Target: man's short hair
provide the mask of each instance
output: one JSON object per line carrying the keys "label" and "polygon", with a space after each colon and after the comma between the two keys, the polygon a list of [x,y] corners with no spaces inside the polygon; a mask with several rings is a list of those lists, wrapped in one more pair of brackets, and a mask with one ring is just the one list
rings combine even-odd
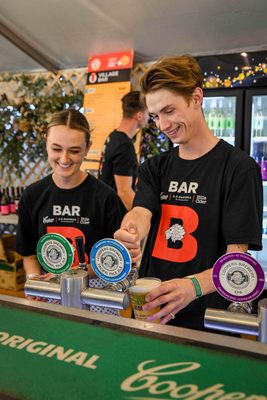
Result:
{"label": "man's short hair", "polygon": [[145,111],[146,107],[145,103],[140,91],[131,91],[122,97],[121,102],[122,100],[122,104],[123,118],[132,118],[136,113],[141,111],[141,112]]}
{"label": "man's short hair", "polygon": [[189,55],[183,55],[179,56],[166,56],[161,58],[146,71],[140,80],[141,90],[144,95],[160,89],[167,89],[184,97],[188,101],[191,99],[194,89],[198,87],[202,88],[203,84],[203,75],[200,67],[196,59]]}

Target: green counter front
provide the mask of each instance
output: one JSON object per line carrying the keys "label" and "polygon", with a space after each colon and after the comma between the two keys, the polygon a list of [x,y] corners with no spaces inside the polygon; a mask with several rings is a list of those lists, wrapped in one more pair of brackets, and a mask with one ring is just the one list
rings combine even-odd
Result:
{"label": "green counter front", "polygon": [[117,400],[123,399],[134,400],[200,399],[213,400],[267,400],[267,345],[247,340],[172,327],[154,325],[121,318],[97,314],[84,310],[71,309],[60,306],[12,298],[8,296],[0,296],[0,393],[15,399],[40,400],[68,399]]}

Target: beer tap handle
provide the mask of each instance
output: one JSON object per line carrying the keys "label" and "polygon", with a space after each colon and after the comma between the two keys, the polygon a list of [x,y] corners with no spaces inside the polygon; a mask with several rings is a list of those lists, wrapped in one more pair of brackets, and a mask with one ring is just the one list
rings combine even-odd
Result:
{"label": "beer tap handle", "polygon": [[85,261],[85,248],[82,236],[77,236],[76,238],[75,236],[75,241],[78,255],[79,263],[79,268],[87,271],[87,265]]}

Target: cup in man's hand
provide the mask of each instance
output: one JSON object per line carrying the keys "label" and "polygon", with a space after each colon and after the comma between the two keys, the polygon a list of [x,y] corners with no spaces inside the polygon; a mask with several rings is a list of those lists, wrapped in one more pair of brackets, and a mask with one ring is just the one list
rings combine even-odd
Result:
{"label": "cup in man's hand", "polygon": [[[148,311],[143,311],[142,306],[146,303],[145,298],[149,292],[157,287],[161,284],[161,280],[156,278],[146,277],[148,278],[143,278],[137,279],[135,285],[129,288],[129,292],[130,298],[134,313],[135,319],[139,320],[146,321],[148,317],[160,311],[160,306]],[[152,322],[156,323],[160,323],[160,318]]]}

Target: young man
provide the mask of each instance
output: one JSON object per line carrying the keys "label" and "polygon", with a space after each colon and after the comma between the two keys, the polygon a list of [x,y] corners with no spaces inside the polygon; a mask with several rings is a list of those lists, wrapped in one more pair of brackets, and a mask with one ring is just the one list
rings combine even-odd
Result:
{"label": "young man", "polygon": [[118,128],[111,133],[105,143],[100,168],[99,175],[100,179],[116,190],[127,210],[131,210],[135,191],[138,164],[134,146],[132,140],[136,133],[137,129],[145,127],[148,122],[148,111],[139,91],[131,91],[122,98],[122,108],[123,116]]}
{"label": "young man", "polygon": [[139,172],[138,185],[133,208],[124,218],[120,229],[113,236],[126,245],[135,262],[140,255],[140,241],[148,235],[140,269],[140,276],[154,276],[164,281],[160,287],[150,292],[146,299],[148,303],[143,307],[149,309],[161,305],[161,310],[150,318],[151,322],[160,317],[162,325],[169,322],[174,325],[204,330],[204,314],[207,307],[226,308],[229,303],[216,292],[212,280],[212,268],[216,260],[227,252],[245,252],[249,249],[261,250],[262,202],[262,185],[260,169],[256,162],[246,154],[214,136],[206,124],[202,110],[203,95],[201,70],[195,59],[189,56],[176,56],[162,58],[142,76],[141,85],[149,112],[159,128],[178,146],[165,153],[150,159],[142,165]]}

